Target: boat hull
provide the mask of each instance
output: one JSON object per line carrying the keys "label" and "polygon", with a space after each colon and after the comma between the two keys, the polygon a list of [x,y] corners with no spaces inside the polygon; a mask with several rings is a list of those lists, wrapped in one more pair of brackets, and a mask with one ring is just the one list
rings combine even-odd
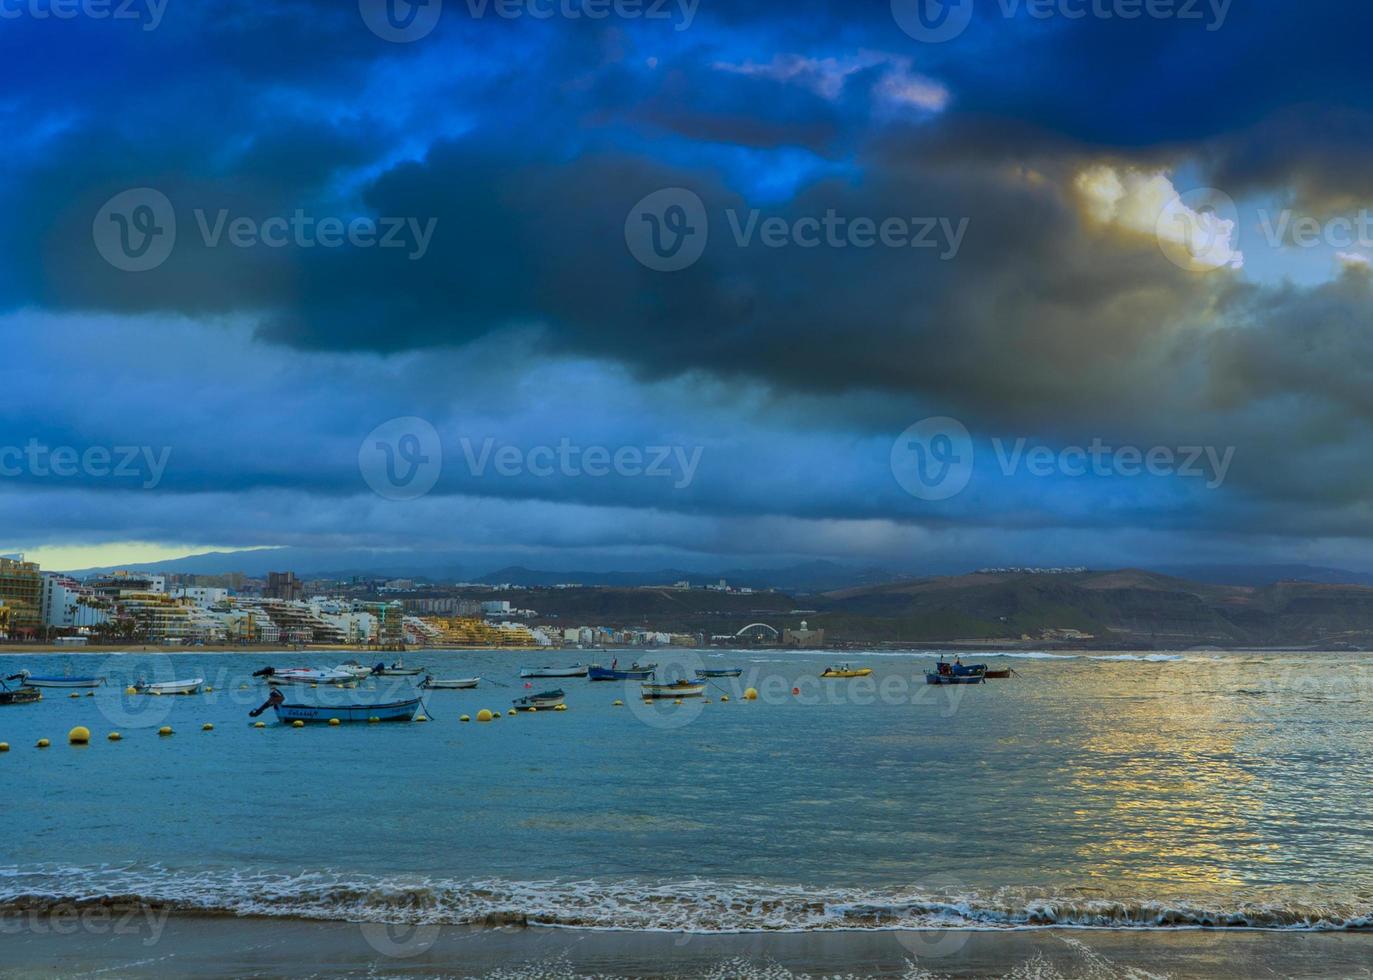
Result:
{"label": "boat hull", "polygon": [[543,709],[554,708],[564,703],[565,693],[560,689],[526,696],[516,699],[512,702],[514,709],[525,711],[532,709]]}
{"label": "boat hull", "polygon": [[374,717],[382,721],[408,721],[413,719],[421,702],[420,697],[398,701],[379,704],[320,706],[282,703],[273,707],[279,721],[284,722],[302,721],[307,722],[326,722],[335,717],[342,722],[365,722]]}
{"label": "boat hull", "polygon": [[592,666],[588,670],[587,678],[591,681],[616,681],[649,680],[653,675],[654,667],[622,670]]}
{"label": "boat hull", "polygon": [[308,674],[304,673],[294,674],[277,674],[267,678],[267,683],[272,686],[299,685],[314,685],[319,684],[340,685],[356,684],[359,679],[349,674],[339,674],[331,673]]}
{"label": "boat hull", "polygon": [[588,676],[589,667],[579,665],[568,668],[555,668],[521,669],[520,674],[521,679],[544,678],[572,678]]}
{"label": "boat hull", "polygon": [[642,685],[642,696],[646,699],[672,699],[688,697],[699,697],[703,695],[705,688],[704,684],[683,683],[683,684],[664,685],[646,684]]}
{"label": "boat hull", "polygon": [[940,674],[926,672],[926,684],[938,685],[982,684],[985,679],[983,674]]}
{"label": "boat hull", "polygon": [[158,695],[193,695],[199,693],[201,687],[204,683],[204,678],[194,679],[194,680],[159,683],[136,686],[136,691],[141,694]]}
{"label": "boat hull", "polygon": [[421,688],[429,690],[444,690],[473,689],[478,686],[480,678],[471,678],[469,679],[431,679],[419,684]]}
{"label": "boat hull", "polygon": [[856,670],[830,671],[823,672],[820,676],[823,678],[836,679],[865,677],[872,674],[872,668],[863,668]]}
{"label": "boat hull", "polygon": [[85,677],[59,678],[27,676],[24,681],[24,686],[36,688],[75,689],[86,689],[99,687],[105,683],[105,678]]}
{"label": "boat hull", "polygon": [[7,705],[36,703],[42,700],[42,692],[34,688],[22,688],[15,690],[0,690],[0,706]]}
{"label": "boat hull", "polygon": [[718,678],[736,678],[742,676],[742,668],[730,668],[726,669],[710,669],[696,670],[695,674],[697,678],[705,679]]}
{"label": "boat hull", "polygon": [[982,675],[988,679],[1009,679],[1011,676],[1011,669],[1003,669],[1001,670],[988,670]]}

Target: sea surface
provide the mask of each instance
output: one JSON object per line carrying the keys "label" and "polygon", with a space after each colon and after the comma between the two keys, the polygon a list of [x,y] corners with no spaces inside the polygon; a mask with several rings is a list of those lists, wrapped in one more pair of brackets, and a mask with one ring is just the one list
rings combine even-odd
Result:
{"label": "sea surface", "polygon": [[[441,677],[481,675],[480,689],[426,694],[427,723],[281,726],[268,711],[259,730],[247,718],[268,690],[249,674],[260,666],[330,666],[346,653],[60,655],[0,658],[3,672],[102,674],[111,682],[89,698],[49,689],[40,705],[0,707],[0,812],[0,911],[145,902],[170,910],[389,923],[553,926],[694,933],[787,930],[1091,927],[1170,929],[1202,926],[1329,931],[1373,929],[1373,657],[1358,654],[1260,653],[962,655],[1017,671],[1012,679],[947,689],[922,683],[936,651],[828,653],[642,650],[666,672],[739,665],[743,678],[712,682],[708,703],[642,705],[635,685],[568,680],[528,682],[566,690],[567,709],[463,724],[459,716],[506,709],[525,689],[517,668],[589,658],[585,652],[422,651],[406,655]],[[286,689],[296,697],[325,704],[408,692],[411,680],[388,677],[352,690]],[[214,691],[194,697],[127,696],[131,681],[205,677]],[[875,668],[868,680],[819,681],[818,673],[839,659]],[[68,746],[67,730],[81,724],[93,733],[88,747]]]}

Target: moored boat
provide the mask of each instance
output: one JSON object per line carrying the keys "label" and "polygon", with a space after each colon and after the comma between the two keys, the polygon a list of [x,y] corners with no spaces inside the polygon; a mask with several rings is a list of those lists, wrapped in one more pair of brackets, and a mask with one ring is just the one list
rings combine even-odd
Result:
{"label": "moored boat", "polygon": [[1009,667],[1004,669],[990,670],[985,671],[983,676],[988,679],[1009,679],[1012,675],[1012,671]]}
{"label": "moored boat", "polygon": [[696,677],[701,679],[716,678],[731,678],[740,677],[742,673],[742,668],[715,668],[697,669],[695,672]]}
{"label": "moored boat", "polygon": [[826,667],[820,676],[823,678],[855,678],[868,676],[872,674],[872,668],[854,668],[847,664],[840,667]]}
{"label": "moored boat", "polygon": [[[42,692],[37,688],[25,686],[20,686],[16,688],[11,688],[4,682],[0,680],[0,705],[5,705],[34,703],[42,700]],[[20,675],[14,675],[6,680],[13,680]]]}
{"label": "moored boat", "polygon": [[23,686],[34,688],[54,688],[85,689],[98,687],[106,683],[106,679],[102,677],[88,677],[66,676],[44,677],[34,676],[27,670],[20,670],[19,672],[6,678],[6,680],[19,680]]}
{"label": "moored boat", "polygon": [[406,666],[400,659],[389,666],[379,663],[373,668],[372,673],[379,676],[417,676],[426,672],[428,668],[423,666],[414,667]]}
{"label": "moored boat", "polygon": [[985,682],[985,675],[981,673],[955,674],[942,674],[935,672],[926,672],[925,676],[927,684],[936,685],[980,684]]}
{"label": "moored boat", "polygon": [[564,703],[564,690],[556,689],[525,696],[513,700],[512,704],[515,709],[521,710],[554,708]]}
{"label": "moored boat", "polygon": [[418,686],[423,689],[432,690],[461,689],[472,689],[478,687],[480,677],[447,679],[435,678],[431,675],[427,675]]}
{"label": "moored boat", "polygon": [[614,666],[608,668],[593,664],[588,669],[587,678],[591,681],[610,681],[643,680],[651,679],[657,664],[641,665],[636,663],[625,669],[619,669]]}
{"label": "moored boat", "polygon": [[333,667],[334,671],[348,674],[358,679],[362,679],[372,675],[375,668],[360,664],[355,660],[350,660]]}
{"label": "moored boat", "polygon": [[356,683],[359,678],[348,672],[337,669],[287,668],[278,669],[270,667],[254,672],[254,677],[263,677],[269,685],[276,686],[289,684],[310,685],[322,684],[341,685]]}
{"label": "moored boat", "polygon": [[698,697],[704,693],[705,684],[683,680],[679,680],[669,684],[657,684],[647,683],[641,685],[642,695],[645,699]]}
{"label": "moored boat", "polygon": [[568,667],[559,667],[547,666],[540,668],[523,668],[520,672],[520,678],[562,678],[587,677],[590,667],[579,663]]}
{"label": "moored boat", "polygon": [[342,705],[311,705],[286,703],[284,692],[274,688],[265,703],[249,713],[250,717],[256,717],[271,707],[281,722],[326,722],[335,718],[342,722],[367,722],[374,718],[380,721],[409,721],[413,719],[421,703],[421,698],[417,697],[388,702]]}
{"label": "moored boat", "polygon": [[193,695],[199,693],[201,687],[204,683],[203,677],[194,679],[155,683],[150,683],[140,680],[132,686],[138,694],[163,695]]}

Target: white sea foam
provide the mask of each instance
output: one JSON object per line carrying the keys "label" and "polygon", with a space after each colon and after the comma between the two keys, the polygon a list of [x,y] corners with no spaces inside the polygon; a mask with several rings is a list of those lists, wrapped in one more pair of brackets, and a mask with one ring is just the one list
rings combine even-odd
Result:
{"label": "white sea foam", "polygon": [[719,882],[696,878],[665,882],[577,880],[442,879],[363,875],[326,871],[293,874],[265,871],[184,871],[157,866],[80,868],[50,866],[0,868],[0,912],[86,906],[142,904],[175,912],[236,914],[363,922],[482,925],[495,928],[534,926],[614,930],[713,933],[842,930],[1089,928],[1234,928],[1331,931],[1373,929],[1373,902],[1239,903],[1113,900],[1001,890],[991,895],[933,893],[914,889],[819,889],[777,883]]}

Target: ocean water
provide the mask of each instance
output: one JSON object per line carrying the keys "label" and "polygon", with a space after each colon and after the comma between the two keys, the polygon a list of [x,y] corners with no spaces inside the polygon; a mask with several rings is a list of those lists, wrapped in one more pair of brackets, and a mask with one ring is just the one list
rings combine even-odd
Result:
{"label": "ocean water", "polygon": [[[0,707],[0,810],[0,912],[65,904],[145,902],[176,910],[392,923],[515,924],[684,932],[1046,926],[1343,930],[1373,928],[1373,656],[1270,653],[966,655],[1017,671],[1015,678],[955,689],[924,685],[935,651],[847,653],[841,659],[875,668],[868,680],[819,681],[834,653],[665,650],[640,653],[677,673],[699,666],[742,666],[743,678],[711,682],[710,703],[641,705],[635,686],[570,679],[529,683],[565,689],[568,711],[460,723],[526,692],[519,666],[573,662],[586,653],[426,651],[406,655],[441,676],[483,676],[480,689],[426,694],[428,723],[304,727],[251,727],[247,712],[265,699],[266,688],[248,675],[265,664],[331,666],[340,655],[315,653],[66,655],[4,658],[4,672],[103,674],[111,683],[89,698],[50,689],[40,705]],[[192,697],[127,697],[122,688],[138,679],[206,678],[214,692]],[[297,698],[327,703],[408,692],[410,679],[375,679],[352,691],[286,689]],[[73,725],[92,730],[89,747],[65,744]]]}

